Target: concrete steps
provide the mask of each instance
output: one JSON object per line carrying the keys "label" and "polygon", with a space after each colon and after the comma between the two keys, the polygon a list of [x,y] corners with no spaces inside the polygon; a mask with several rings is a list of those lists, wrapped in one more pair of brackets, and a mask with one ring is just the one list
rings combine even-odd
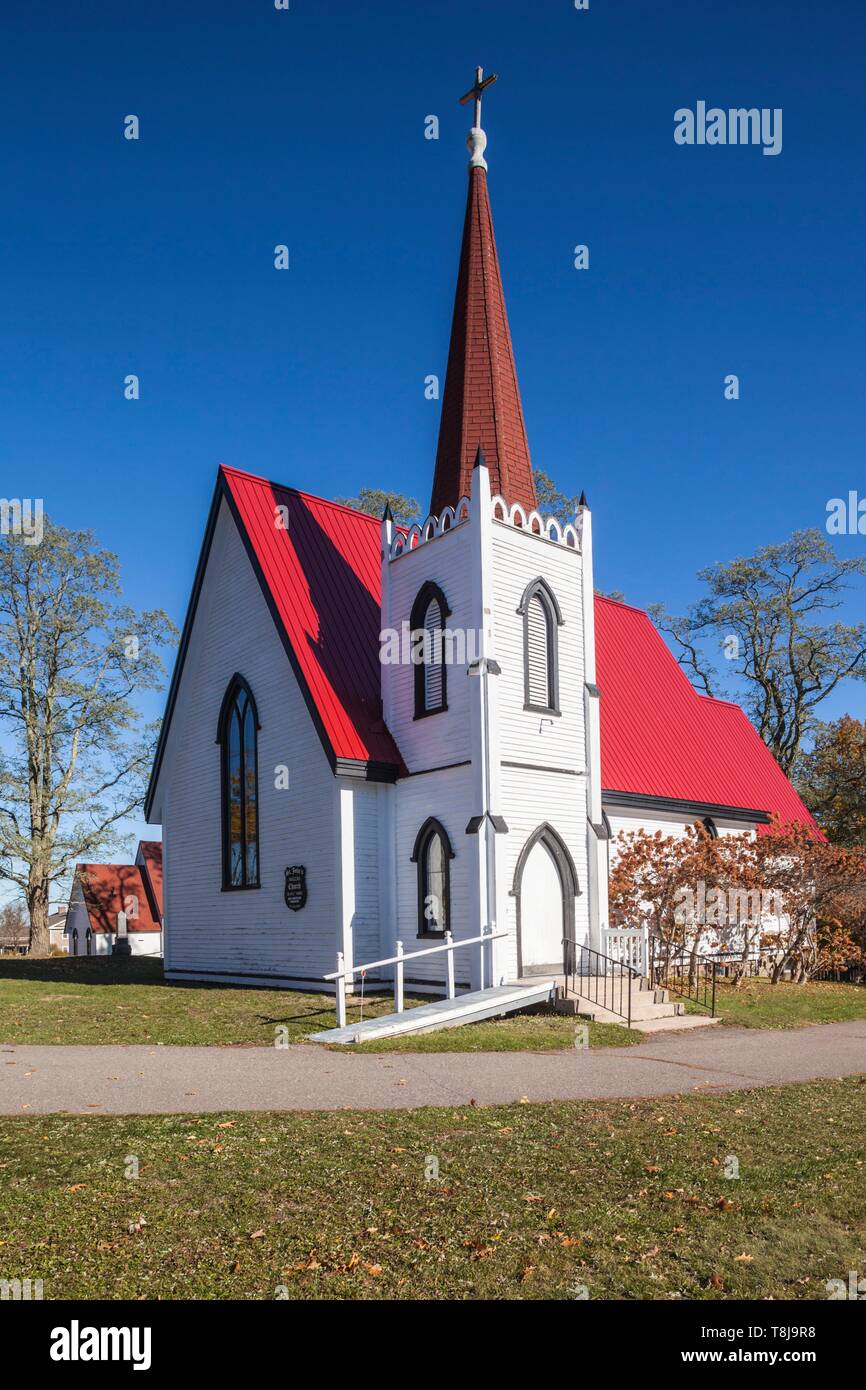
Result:
{"label": "concrete steps", "polygon": [[686,1031],[720,1024],[721,1020],[718,1016],[714,1017],[707,1015],[682,1015],[643,1020],[633,1023],[633,1028],[645,1034],[652,1034],[671,1031]]}
{"label": "concrete steps", "polygon": [[[607,1022],[625,1025],[627,1021],[623,1016],[628,1011],[628,991],[624,985],[620,992],[619,979],[614,983],[611,976],[583,976],[578,979],[579,994],[573,993],[571,977],[559,976],[557,980],[556,1011],[598,1022]],[[685,1015],[685,1003],[671,999],[668,990],[653,988],[645,977],[631,981],[631,1026],[639,1030],[662,1031],[662,1026],[679,1027]]]}

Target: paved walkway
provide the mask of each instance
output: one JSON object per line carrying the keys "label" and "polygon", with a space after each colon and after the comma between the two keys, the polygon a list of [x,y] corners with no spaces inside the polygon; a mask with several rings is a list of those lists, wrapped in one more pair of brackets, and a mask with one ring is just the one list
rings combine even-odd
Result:
{"label": "paved walkway", "polygon": [[251,1047],[68,1046],[0,1045],[0,1113],[157,1113],[278,1110],[391,1109],[533,1100],[633,1097],[735,1089],[866,1072],[866,1019],[783,1031],[763,1031],[720,1027],[690,1033],[662,1035],[631,1047],[553,1053],[345,1054],[307,1044],[284,1049]]}

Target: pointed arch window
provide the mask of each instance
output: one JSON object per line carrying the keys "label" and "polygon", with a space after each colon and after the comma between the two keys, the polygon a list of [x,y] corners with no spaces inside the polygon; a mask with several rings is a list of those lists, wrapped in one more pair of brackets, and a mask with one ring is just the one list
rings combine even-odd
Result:
{"label": "pointed arch window", "polygon": [[447,710],[447,667],[445,659],[445,640],[446,620],[451,614],[444,594],[436,583],[427,581],[418,592],[410,616],[415,674],[414,694],[416,719]]}
{"label": "pointed arch window", "polygon": [[220,713],[217,738],[221,751],[222,886],[224,890],[259,888],[259,805],[257,763],[257,735],[259,724],[254,698],[248,684],[242,676],[235,674],[226,691]]}
{"label": "pointed arch window", "polygon": [[524,709],[559,714],[558,647],[558,629],[564,623],[555,594],[545,580],[539,576],[531,582],[524,591],[518,611],[523,616],[524,632],[524,682],[525,690]]}
{"label": "pointed arch window", "polygon": [[450,860],[455,857],[447,833],[439,821],[430,817],[419,830],[411,859],[418,865],[418,935],[442,937],[450,927]]}

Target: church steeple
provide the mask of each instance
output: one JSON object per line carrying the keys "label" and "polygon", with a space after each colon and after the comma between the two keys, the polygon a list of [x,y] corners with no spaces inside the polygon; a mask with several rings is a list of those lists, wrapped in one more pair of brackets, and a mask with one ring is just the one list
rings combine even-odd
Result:
{"label": "church steeple", "polygon": [[468,193],[430,510],[434,515],[470,492],[470,478],[478,451],[481,447],[489,471],[491,492],[530,510],[537,502],[495,240],[487,185],[486,136],[480,125],[481,93],[496,78],[494,74],[485,80],[479,67],[475,85],[460,101],[475,100],[475,120],[467,141],[471,153]]}

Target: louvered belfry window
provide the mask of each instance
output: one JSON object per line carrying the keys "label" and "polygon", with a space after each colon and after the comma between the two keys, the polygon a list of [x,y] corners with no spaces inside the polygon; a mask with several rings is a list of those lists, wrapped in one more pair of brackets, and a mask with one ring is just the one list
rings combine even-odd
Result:
{"label": "louvered belfry window", "polygon": [[440,709],[443,704],[443,651],[442,632],[443,624],[440,604],[438,598],[432,598],[427,607],[424,619],[425,641],[424,685],[424,700],[427,712]]}
{"label": "louvered belfry window", "polygon": [[554,594],[545,581],[539,578],[529,585],[525,591],[518,612],[522,614],[524,621],[525,708],[559,713],[558,678],[558,628],[562,622],[560,611]]}
{"label": "louvered belfry window", "polygon": [[551,706],[549,647],[549,614],[543,601],[537,593],[529,599],[526,627],[528,704],[544,708]]}
{"label": "louvered belfry window", "polygon": [[411,610],[410,623],[413,640],[413,660],[415,667],[414,701],[416,719],[447,710],[447,670],[445,646],[446,621],[450,613],[444,594],[437,584],[426,580],[415,599]]}

